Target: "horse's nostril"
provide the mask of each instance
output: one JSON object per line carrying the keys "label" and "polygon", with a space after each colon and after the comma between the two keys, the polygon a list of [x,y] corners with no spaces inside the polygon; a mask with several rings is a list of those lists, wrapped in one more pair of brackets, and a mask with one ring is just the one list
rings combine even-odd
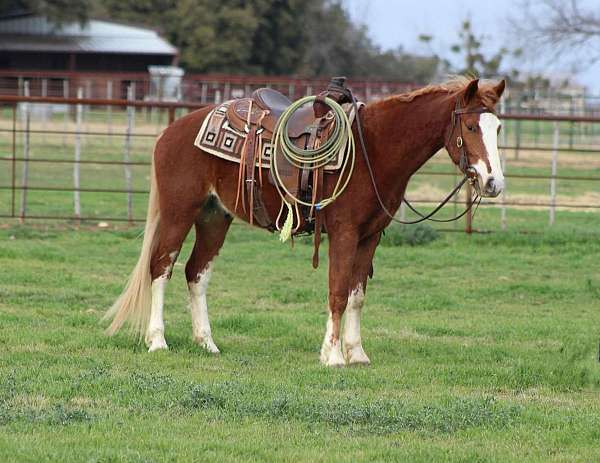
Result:
{"label": "horse's nostril", "polygon": [[494,189],[494,177],[489,177],[486,182],[485,187],[486,190],[489,191],[493,191]]}

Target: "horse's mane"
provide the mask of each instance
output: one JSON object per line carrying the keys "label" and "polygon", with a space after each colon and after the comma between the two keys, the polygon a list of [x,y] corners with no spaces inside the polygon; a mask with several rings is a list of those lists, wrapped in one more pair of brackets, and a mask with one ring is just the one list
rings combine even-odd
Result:
{"label": "horse's mane", "polygon": [[[464,89],[472,79],[466,76],[458,75],[450,77],[446,82],[435,84],[430,84],[424,87],[405,93],[389,96],[373,103],[375,105],[402,102],[410,102],[418,97],[435,93],[440,93],[449,94],[458,92]],[[489,91],[492,87],[492,82],[480,81],[480,92],[485,99]],[[496,102],[490,102],[494,104]]]}
{"label": "horse's mane", "polygon": [[453,76],[448,80],[439,84],[430,84],[424,87],[411,91],[411,92],[394,95],[385,98],[380,102],[393,101],[397,101],[408,102],[412,101],[417,97],[433,93],[453,93],[464,89],[471,80],[465,76]]}

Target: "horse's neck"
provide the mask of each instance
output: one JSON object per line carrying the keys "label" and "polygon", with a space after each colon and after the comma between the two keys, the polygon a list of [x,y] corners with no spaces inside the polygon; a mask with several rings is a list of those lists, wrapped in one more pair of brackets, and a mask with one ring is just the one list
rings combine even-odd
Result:
{"label": "horse's neck", "polygon": [[420,96],[411,101],[391,100],[365,107],[365,131],[369,158],[375,172],[377,183],[387,190],[381,192],[390,199],[392,203],[399,202],[410,177],[438,151],[444,146],[445,131],[449,124],[454,103],[454,98],[446,93],[433,93]]}

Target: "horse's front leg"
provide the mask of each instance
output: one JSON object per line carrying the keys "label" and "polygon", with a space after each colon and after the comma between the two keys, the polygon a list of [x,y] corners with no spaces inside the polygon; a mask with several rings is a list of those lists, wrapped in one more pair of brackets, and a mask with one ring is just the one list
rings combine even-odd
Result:
{"label": "horse's front leg", "polygon": [[329,316],[326,327],[326,331],[321,351],[321,362],[327,366],[336,367],[345,366],[345,360],[342,351],[340,336],[340,326],[342,317],[348,301],[350,281],[352,277],[353,265],[358,243],[357,237],[351,233],[342,234],[332,232],[329,236],[330,240],[329,253]]}
{"label": "horse's front leg", "polygon": [[362,346],[361,333],[361,314],[367,287],[367,280],[372,274],[372,263],[376,247],[379,244],[381,233],[377,233],[360,241],[355,257],[352,278],[350,285],[350,294],[346,310],[346,318],[344,326],[343,345],[343,350],[345,358],[349,365],[355,365],[359,364],[368,365],[370,361]]}

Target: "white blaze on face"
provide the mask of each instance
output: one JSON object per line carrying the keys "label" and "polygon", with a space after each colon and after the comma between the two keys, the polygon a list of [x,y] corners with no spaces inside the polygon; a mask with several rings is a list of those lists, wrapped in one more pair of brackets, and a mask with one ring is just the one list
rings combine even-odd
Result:
{"label": "white blaze on face", "polygon": [[473,166],[477,172],[481,191],[487,196],[496,196],[503,190],[505,182],[500,160],[498,148],[498,129],[500,126],[500,122],[497,116],[491,113],[482,113],[480,116],[479,125],[481,129],[483,142],[486,149],[491,171],[489,173],[486,163],[481,159]]}

